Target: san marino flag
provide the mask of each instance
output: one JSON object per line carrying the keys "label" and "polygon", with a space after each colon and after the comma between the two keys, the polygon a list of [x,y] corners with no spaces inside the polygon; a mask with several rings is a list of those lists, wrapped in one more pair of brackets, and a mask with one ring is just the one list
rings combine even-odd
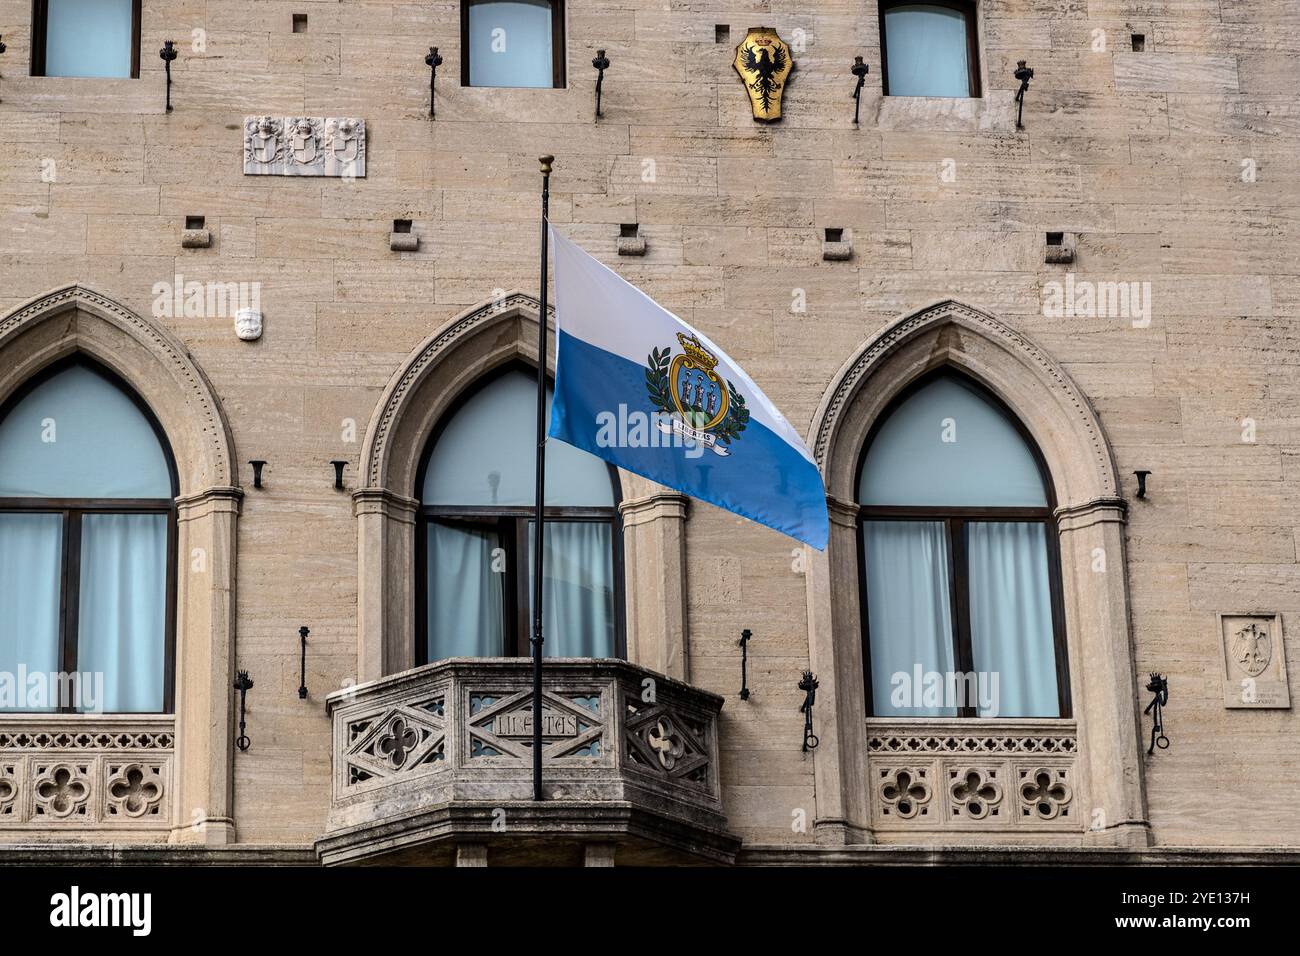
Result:
{"label": "san marino flag", "polygon": [[741,368],[707,338],[553,230],[558,349],[555,390],[549,435],[657,482],[783,532],[822,551],[829,537],[824,485],[814,461],[794,429]]}

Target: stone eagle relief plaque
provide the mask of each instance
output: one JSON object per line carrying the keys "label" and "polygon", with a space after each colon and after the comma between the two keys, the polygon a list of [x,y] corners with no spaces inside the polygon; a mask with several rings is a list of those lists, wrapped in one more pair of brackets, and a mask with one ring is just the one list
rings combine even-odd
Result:
{"label": "stone eagle relief plaque", "polygon": [[791,49],[779,36],[775,30],[769,27],[749,28],[746,36],[736,49],[734,67],[744,83],[750,98],[754,120],[769,122],[780,120],[782,95],[786,81],[793,69],[794,63]]}
{"label": "stone eagle relief plaque", "polygon": [[1222,652],[1224,680],[1224,704],[1226,708],[1272,708],[1285,709],[1290,707],[1289,692],[1281,619],[1278,613],[1222,614],[1218,615],[1220,648]]}
{"label": "stone eagle relief plaque", "polygon": [[293,117],[249,116],[244,120],[244,174],[250,175],[315,176],[353,178],[365,178],[366,132],[364,119],[349,117]]}

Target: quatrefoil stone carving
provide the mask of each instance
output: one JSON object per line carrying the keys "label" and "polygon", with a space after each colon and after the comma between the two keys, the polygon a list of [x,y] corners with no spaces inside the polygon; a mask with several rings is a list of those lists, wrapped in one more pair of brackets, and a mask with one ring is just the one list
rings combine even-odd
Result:
{"label": "quatrefoil stone carving", "polygon": [[150,768],[137,765],[128,765],[120,770],[111,780],[109,786],[109,794],[125,814],[132,817],[142,816],[158,803],[162,795],[162,784],[157,774]]}
{"label": "quatrefoil stone carving", "polygon": [[948,790],[955,804],[954,810],[958,813],[973,819],[984,819],[1001,802],[1003,794],[1001,786],[993,779],[995,772],[976,768],[972,768],[955,775]]}
{"label": "quatrefoil stone carving", "polygon": [[924,770],[899,769],[884,780],[879,792],[887,812],[891,812],[904,819],[911,819],[921,812],[932,796],[930,785],[924,781]]}
{"label": "quatrefoil stone carving", "polygon": [[51,770],[37,783],[36,790],[37,796],[44,806],[52,815],[60,817],[69,816],[87,799],[89,791],[87,785],[75,775],[72,767],[59,766]]}
{"label": "quatrefoil stone carving", "polygon": [[1022,811],[1027,815],[1032,814],[1041,820],[1052,820],[1065,811],[1072,797],[1072,791],[1061,771],[1040,768],[1030,772],[1022,771],[1020,790],[1022,802]]}
{"label": "quatrefoil stone carving", "polygon": [[381,736],[377,744],[376,751],[379,755],[387,758],[394,769],[401,769],[405,763],[410,752],[417,745],[419,738],[417,732],[408,725],[406,721],[399,717],[392,722],[388,731]]}
{"label": "quatrefoil stone carving", "polygon": [[678,760],[684,753],[684,746],[680,739],[673,735],[671,726],[661,719],[656,722],[656,727],[648,731],[646,739],[648,744],[655,752],[662,767],[666,770],[672,770]]}

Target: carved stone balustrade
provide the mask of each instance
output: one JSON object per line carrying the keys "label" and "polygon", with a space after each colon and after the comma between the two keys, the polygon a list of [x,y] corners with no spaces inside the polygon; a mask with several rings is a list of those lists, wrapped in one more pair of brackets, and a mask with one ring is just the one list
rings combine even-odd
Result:
{"label": "carved stone balustrade", "polygon": [[1046,833],[1078,834],[1098,821],[1076,800],[1078,743],[1074,720],[1012,719],[873,718],[868,721],[868,775],[873,828],[881,841],[906,839],[906,834],[941,831],[950,836],[1000,833],[1004,839],[1016,834],[1039,840]]}
{"label": "carved stone balustrade", "polygon": [[95,839],[150,842],[166,840],[171,822],[172,780],[175,720],[171,715],[16,714],[0,713],[0,841]]}
{"label": "carved stone balustrade", "polygon": [[637,666],[617,660],[547,660],[543,680],[543,801],[533,801],[531,661],[522,658],[448,659],[337,692],[327,699],[333,725],[332,805],[326,834],[315,845],[323,863],[451,862],[459,847],[472,846],[494,862],[525,862],[540,848],[554,861],[558,847],[572,846],[575,863],[597,845],[606,859],[633,863],[695,859],[714,862],[733,861],[739,842],[727,829],[720,803],[717,725],[723,698]]}

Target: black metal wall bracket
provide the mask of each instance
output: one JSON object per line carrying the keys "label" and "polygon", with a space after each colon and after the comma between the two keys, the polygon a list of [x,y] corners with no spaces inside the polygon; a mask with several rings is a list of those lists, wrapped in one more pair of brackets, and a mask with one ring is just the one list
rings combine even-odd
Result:
{"label": "black metal wall bracket", "polygon": [[247,751],[252,744],[246,733],[246,693],[255,685],[246,670],[239,670],[233,687],[240,692],[240,708],[239,735],[236,741],[236,745],[240,751]]}
{"label": "black metal wall bracket", "polygon": [[300,686],[298,689],[298,695],[299,699],[306,699],[308,695],[308,690],[305,683],[306,671],[306,662],[307,638],[310,632],[308,627],[302,625],[298,631],[300,639],[301,654],[300,673]]}
{"label": "black metal wall bracket", "polygon": [[268,463],[264,460],[250,460],[249,463],[253,468],[254,488],[259,489],[263,488],[262,481],[262,476],[263,468]]}
{"label": "black metal wall bracket", "polygon": [[1017,129],[1023,129],[1023,103],[1030,81],[1034,75],[1034,70],[1026,66],[1026,61],[1020,60],[1013,74],[1014,78],[1019,81],[1020,85],[1015,97],[1018,106]]}
{"label": "black metal wall bracket", "polygon": [[815,693],[818,687],[819,683],[811,671],[805,671],[798,685],[798,689],[805,692],[805,698],[799,709],[805,716],[802,751],[806,753],[818,746],[820,740],[813,732],[812,714],[815,702]]}
{"label": "black metal wall bracket", "polygon": [[334,488],[337,490],[344,490],[343,477],[344,468],[347,463],[346,460],[332,460],[331,464],[334,468],[335,473]]}
{"label": "black metal wall bracket", "polygon": [[855,110],[853,122],[856,126],[859,122],[860,100],[866,77],[869,71],[869,66],[863,62],[863,56],[856,56],[850,72],[856,77],[856,83],[853,95],[855,102]]}
{"label": "black metal wall bracket", "polygon": [[430,106],[429,115],[431,119],[435,118],[435,89],[436,73],[437,67],[443,65],[443,58],[438,52],[438,47],[430,47],[430,52],[426,56],[424,62],[431,68],[430,87]]}
{"label": "black metal wall bracket", "polygon": [[1146,495],[1146,479],[1152,472],[1148,470],[1138,470],[1133,472],[1138,481],[1138,489],[1135,497],[1141,499],[1145,499]]}
{"label": "black metal wall bracket", "polygon": [[742,677],[742,686],[739,694],[740,700],[748,700],[750,696],[750,692],[747,686],[747,667],[748,643],[752,636],[752,632],[748,629],[742,630],[740,639],[738,643],[742,651],[742,659],[741,663]]}
{"label": "black metal wall bracket", "polygon": [[1164,731],[1162,709],[1167,703],[1169,694],[1167,677],[1152,671],[1149,681],[1146,686],[1146,690],[1152,693],[1153,697],[1144,710],[1143,714],[1152,714],[1153,723],[1151,733],[1151,743],[1147,755],[1153,755],[1156,748],[1168,749],[1170,742]]}
{"label": "black metal wall bracket", "polygon": [[171,112],[173,108],[171,103],[170,94],[172,84],[171,69],[172,62],[177,58],[178,54],[173,40],[165,40],[162,48],[159,53],[160,57],[165,63],[166,77],[166,112]]}
{"label": "black metal wall bracket", "polygon": [[601,109],[601,101],[604,71],[610,66],[610,61],[606,54],[606,50],[600,49],[592,62],[593,67],[598,71],[598,75],[596,83],[595,92],[596,110],[595,114],[598,119],[603,115]]}

